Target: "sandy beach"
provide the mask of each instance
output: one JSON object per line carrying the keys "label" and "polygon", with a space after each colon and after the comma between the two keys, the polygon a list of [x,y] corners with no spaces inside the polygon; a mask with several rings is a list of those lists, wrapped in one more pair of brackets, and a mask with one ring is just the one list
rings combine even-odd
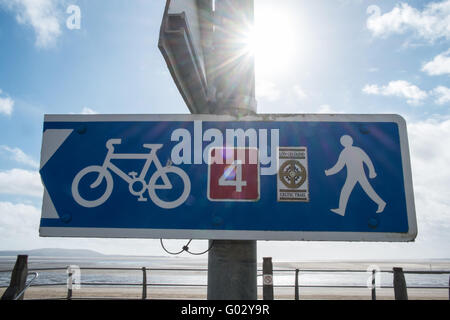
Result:
{"label": "sandy beach", "polygon": [[[371,300],[371,293],[369,289],[337,288],[330,289],[316,288],[302,288],[300,292],[300,300]],[[73,290],[73,299],[142,299],[142,288],[100,288],[84,287],[79,290]],[[199,300],[206,299],[206,288],[160,288],[148,288],[147,295],[147,299],[190,299]],[[25,299],[67,299],[67,288],[61,287],[32,287],[26,291]],[[448,289],[408,289],[408,298],[411,300],[449,300]],[[294,294],[293,289],[277,288],[274,290],[275,300],[294,300]],[[394,300],[394,295],[393,289],[377,289],[377,300]],[[262,289],[258,288],[258,299],[262,300]],[[0,296],[4,291],[6,289],[0,289]]]}

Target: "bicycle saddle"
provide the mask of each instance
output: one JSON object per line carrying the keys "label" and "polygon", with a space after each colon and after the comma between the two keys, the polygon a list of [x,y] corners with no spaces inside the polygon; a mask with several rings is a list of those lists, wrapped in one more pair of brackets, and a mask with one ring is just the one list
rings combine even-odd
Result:
{"label": "bicycle saddle", "polygon": [[163,144],[143,144],[143,147],[148,149],[152,149],[156,151],[157,150],[163,147]]}
{"label": "bicycle saddle", "polygon": [[106,143],[106,147],[109,149],[114,148],[113,144],[114,145],[117,144],[121,144],[121,139],[109,139]]}

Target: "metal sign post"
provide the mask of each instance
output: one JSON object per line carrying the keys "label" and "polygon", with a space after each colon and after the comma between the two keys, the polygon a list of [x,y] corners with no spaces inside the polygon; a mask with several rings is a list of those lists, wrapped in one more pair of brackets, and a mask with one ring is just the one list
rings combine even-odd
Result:
{"label": "metal sign post", "polygon": [[160,31],[158,46],[165,60],[174,81],[179,91],[191,113],[208,113],[208,106],[212,95],[209,91],[211,87],[209,80],[210,61],[209,50],[212,45],[210,37],[212,34],[213,23],[212,22],[212,0],[167,0]]}
{"label": "metal sign post", "polygon": [[[212,74],[213,83],[216,93],[216,100],[209,112],[215,114],[247,115],[256,114],[254,57],[245,52],[245,34],[249,33],[254,21],[254,0],[221,0],[216,2],[214,17],[215,22],[214,43],[214,66]],[[257,300],[257,245],[256,241],[216,240],[210,240],[210,248],[208,259],[208,285],[207,298],[211,300],[224,300],[228,299]]]}
{"label": "metal sign post", "polygon": [[256,114],[255,85],[255,78],[254,55],[249,51],[248,42],[254,23],[254,0],[221,0],[216,2],[214,14],[215,27],[214,36],[214,54],[213,83],[216,93],[216,101],[215,108],[209,111],[210,113],[217,114],[230,114],[237,115]]}
{"label": "metal sign post", "polygon": [[[213,0],[167,0],[160,36],[159,46],[174,80],[191,113],[244,115],[256,113],[254,57],[246,53],[246,39],[254,20],[254,0],[214,0],[215,6],[213,13]],[[224,241],[216,240],[209,254],[208,299],[224,299],[228,298],[245,299],[256,299],[256,241]],[[233,269],[233,277],[223,277],[224,271],[228,272]]]}

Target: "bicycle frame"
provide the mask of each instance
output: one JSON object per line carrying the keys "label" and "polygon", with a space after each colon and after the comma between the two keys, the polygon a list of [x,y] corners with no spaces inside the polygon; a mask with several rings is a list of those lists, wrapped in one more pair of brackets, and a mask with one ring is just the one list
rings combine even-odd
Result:
{"label": "bicycle frame", "polygon": [[[156,154],[157,150],[158,150],[163,146],[160,144],[145,144],[144,147],[150,149],[149,153],[135,154],[126,153],[120,154],[114,154],[114,147],[112,144],[108,146],[108,152],[103,163],[102,167],[105,173],[109,169],[120,177],[129,184],[136,180],[140,180],[144,181],[152,161],[155,165],[157,172],[163,169],[163,167]],[[114,159],[124,159],[128,160],[137,159],[142,159],[146,161],[138,177],[133,177],[127,174],[110,161]],[[159,189],[171,189],[172,186],[166,174],[162,171],[161,177],[163,181],[163,185],[157,185],[151,186]],[[96,180],[91,184],[91,188],[95,188],[100,184],[104,177],[104,174],[100,174]]]}

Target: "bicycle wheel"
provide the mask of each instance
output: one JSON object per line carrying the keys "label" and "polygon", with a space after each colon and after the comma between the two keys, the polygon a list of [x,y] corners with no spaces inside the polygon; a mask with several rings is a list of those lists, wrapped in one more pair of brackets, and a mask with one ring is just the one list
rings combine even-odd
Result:
{"label": "bicycle wheel", "polygon": [[[92,165],[94,166],[89,166],[81,170],[75,177],[72,184],[72,195],[75,201],[80,205],[84,207],[91,208],[96,207],[104,203],[110,196],[112,192],[113,188],[113,179],[109,171],[100,166]],[[101,197],[95,200],[87,200],[82,197],[79,192],[79,184],[82,178],[86,175],[93,172],[98,172],[98,174],[103,176],[106,180],[107,185],[105,191]]]}
{"label": "bicycle wheel", "polygon": [[[151,178],[148,184],[148,192],[151,199],[155,204],[162,208],[167,209],[172,209],[177,207],[184,203],[188,197],[190,193],[191,185],[189,177],[183,170],[177,167],[169,166],[171,167],[164,167],[154,173]],[[166,201],[159,198],[155,191],[156,189],[154,188],[156,181],[163,175],[169,173],[173,173],[177,175],[182,179],[183,183],[183,191],[180,197],[173,201]]]}

